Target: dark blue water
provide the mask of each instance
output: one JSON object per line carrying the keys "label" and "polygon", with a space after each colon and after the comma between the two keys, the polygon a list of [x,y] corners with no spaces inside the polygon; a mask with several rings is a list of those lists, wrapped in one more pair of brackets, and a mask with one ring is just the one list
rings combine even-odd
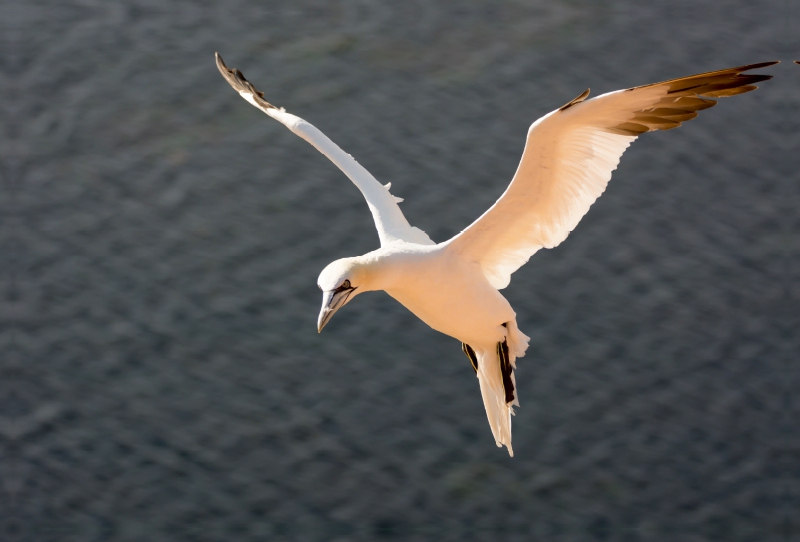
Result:
{"label": "dark blue water", "polygon": [[[800,502],[799,309],[800,209],[800,65],[798,10],[787,2],[487,2],[247,1],[6,2],[3,13],[0,233],[0,539],[15,541],[685,540],[727,542],[797,540]],[[514,459],[494,446],[473,372],[455,340],[435,333],[383,293],[360,296],[317,335],[318,272],[330,261],[379,246],[368,210],[355,187],[317,151],[236,96],[214,67],[215,50],[265,92],[267,100],[312,122],[393,189],[411,223],[441,242],[468,225],[503,192],[516,167],[529,123],[591,87],[593,94],[746,63],[782,59],[760,91],[728,99],[678,130],[645,135],[627,151],[606,192],[563,245],[535,255],[505,290],[532,345],[516,372],[522,406],[514,420]]]}

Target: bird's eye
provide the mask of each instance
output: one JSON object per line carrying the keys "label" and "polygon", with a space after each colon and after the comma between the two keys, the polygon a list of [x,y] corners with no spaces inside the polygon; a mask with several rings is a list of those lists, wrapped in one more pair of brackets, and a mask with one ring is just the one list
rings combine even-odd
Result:
{"label": "bird's eye", "polygon": [[340,287],[342,289],[350,289],[351,287],[350,281],[349,280],[345,280]]}

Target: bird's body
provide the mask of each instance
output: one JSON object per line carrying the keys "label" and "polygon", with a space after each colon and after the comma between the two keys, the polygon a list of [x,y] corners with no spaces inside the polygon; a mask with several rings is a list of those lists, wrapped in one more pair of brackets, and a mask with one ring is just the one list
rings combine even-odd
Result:
{"label": "bird's body", "polygon": [[478,264],[465,260],[442,244],[432,246],[416,245],[399,241],[393,244],[370,253],[376,260],[376,285],[407,308],[432,328],[470,345],[492,347],[505,338],[502,325],[515,318],[515,314],[502,294],[487,281]]}
{"label": "bird's body", "polygon": [[[518,329],[515,313],[506,299],[489,281],[478,263],[464,257],[447,242],[434,245],[423,245],[396,240],[376,250],[361,256],[335,261],[320,276],[320,288],[327,292],[334,291],[347,275],[358,285],[347,297],[342,305],[354,296],[369,291],[383,290],[432,328],[459,340],[471,350],[468,354],[479,379],[485,408],[497,443],[506,445],[512,455],[510,417],[513,413],[512,406],[519,405],[514,374],[516,358],[524,356],[530,339]],[[496,360],[500,353],[497,345],[503,345],[507,359],[505,371]]]}
{"label": "bird's body", "polygon": [[318,284],[323,293],[323,306],[317,323],[320,331],[334,313],[354,297],[366,291],[384,290],[432,328],[459,340],[478,378],[487,415],[497,446],[506,445],[511,456],[511,414],[518,403],[515,377],[516,359],[524,355],[530,339],[518,329],[514,310],[499,290],[507,286],[511,275],[541,248],[551,248],[563,241],[603,191],[624,150],[640,135],[648,131],[672,129],[697,116],[697,112],[717,104],[713,99],[745,93],[757,88],[753,83],[766,80],[771,76],[742,74],[749,70],[776,64],[770,62],[717,71],[609,93],[587,101],[588,90],[567,104],[535,121],[529,129],[523,157],[511,183],[499,200],[470,226],[450,240],[435,245],[424,232],[409,225],[397,204],[400,200],[389,193],[390,183],[383,187],[363,167],[309,123],[269,104],[238,70],[228,69],[217,54],[217,67],[228,82],[249,102],[277,120],[321,151],[353,181],[367,200],[382,246],[366,255],[334,261],[321,272]]}

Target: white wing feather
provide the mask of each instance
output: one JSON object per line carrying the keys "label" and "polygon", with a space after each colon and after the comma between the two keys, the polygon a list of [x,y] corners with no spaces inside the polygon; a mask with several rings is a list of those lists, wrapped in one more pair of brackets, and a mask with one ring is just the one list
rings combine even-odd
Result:
{"label": "white wing feather", "polygon": [[294,133],[308,142],[333,162],[352,181],[365,197],[376,226],[382,247],[398,240],[416,244],[431,245],[435,244],[424,231],[410,225],[397,204],[403,199],[393,196],[388,189],[391,184],[383,186],[362,166],[350,155],[345,152],[314,126],[302,119],[274,106],[263,99],[263,95],[249,82],[244,77],[239,70],[227,68],[219,55],[216,54],[217,67],[222,75],[243,98],[268,115],[282,123]]}
{"label": "white wing feather", "polygon": [[511,274],[524,264],[538,249],[555,247],[564,240],[603,192],[624,151],[641,133],[661,129],[671,129],[696,116],[696,112],[713,106],[717,102],[698,96],[725,97],[755,90],[753,83],[771,78],[764,75],[741,75],[742,71],[775,64],[770,62],[707,73],[610,93],[585,101],[588,91],[563,107],[539,119],[530,127],[521,161],[509,187],[491,208],[465,230],[447,242],[449,248],[465,258],[480,264],[486,277],[495,288],[502,289],[509,284]]}

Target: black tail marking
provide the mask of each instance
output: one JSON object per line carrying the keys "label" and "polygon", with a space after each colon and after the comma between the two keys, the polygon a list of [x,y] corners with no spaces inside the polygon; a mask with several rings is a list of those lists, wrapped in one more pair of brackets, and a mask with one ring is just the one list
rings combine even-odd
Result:
{"label": "black tail marking", "polygon": [[505,339],[502,343],[498,343],[497,350],[502,376],[502,380],[505,393],[505,398],[506,404],[512,403],[515,398],[514,392],[515,390],[511,377],[513,370],[509,361],[509,354],[507,341]]}
{"label": "black tail marking", "polygon": [[462,350],[468,358],[470,362],[475,373],[477,374],[478,368],[478,360],[475,352],[467,343],[462,343]]}

